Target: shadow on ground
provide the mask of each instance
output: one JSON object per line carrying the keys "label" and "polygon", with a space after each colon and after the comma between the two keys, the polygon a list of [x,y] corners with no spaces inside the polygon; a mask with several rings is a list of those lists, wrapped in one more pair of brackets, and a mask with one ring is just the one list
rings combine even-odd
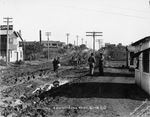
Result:
{"label": "shadow on ground", "polygon": [[129,99],[142,100],[149,99],[148,93],[147,95],[141,88],[140,89],[137,85],[133,84],[114,83],[99,83],[92,82],[88,83],[76,83],[68,84],[64,85],[52,90],[45,92],[38,96],[42,99],[45,97],[50,96],[48,97],[64,96],[70,98],[105,98],[122,99]]}
{"label": "shadow on ground", "polygon": [[[134,73],[114,73],[108,72],[104,72],[104,76],[102,77],[134,77]],[[99,72],[96,72],[92,75],[95,77],[99,77],[100,76]],[[89,74],[85,75],[88,76],[89,76]]]}

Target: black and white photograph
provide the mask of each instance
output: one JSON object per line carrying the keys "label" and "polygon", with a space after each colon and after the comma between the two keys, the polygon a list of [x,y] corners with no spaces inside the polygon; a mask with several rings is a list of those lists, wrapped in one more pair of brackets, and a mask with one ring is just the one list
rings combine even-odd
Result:
{"label": "black and white photograph", "polygon": [[0,117],[150,117],[150,0],[0,0]]}

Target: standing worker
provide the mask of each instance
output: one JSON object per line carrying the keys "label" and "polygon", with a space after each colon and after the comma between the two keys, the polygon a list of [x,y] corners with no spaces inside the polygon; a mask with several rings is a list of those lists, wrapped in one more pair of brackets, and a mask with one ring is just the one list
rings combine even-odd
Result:
{"label": "standing worker", "polygon": [[91,55],[88,59],[89,66],[90,74],[91,75],[95,74],[94,73],[95,60],[94,55],[92,52]]}
{"label": "standing worker", "polygon": [[104,57],[102,53],[100,53],[99,62],[99,72],[100,76],[103,76],[104,75],[103,68],[103,63]]}
{"label": "standing worker", "polygon": [[53,64],[54,72],[57,72],[59,67],[60,67],[60,63],[59,58],[58,56],[56,60],[56,57],[53,61]]}
{"label": "standing worker", "polygon": [[79,54],[78,61],[78,65],[81,65],[81,56]]}
{"label": "standing worker", "polygon": [[55,73],[57,69],[57,61],[55,57],[53,61],[53,67]]}
{"label": "standing worker", "polygon": [[61,66],[60,61],[60,57],[57,57],[56,64],[57,62],[57,71],[60,66]]}

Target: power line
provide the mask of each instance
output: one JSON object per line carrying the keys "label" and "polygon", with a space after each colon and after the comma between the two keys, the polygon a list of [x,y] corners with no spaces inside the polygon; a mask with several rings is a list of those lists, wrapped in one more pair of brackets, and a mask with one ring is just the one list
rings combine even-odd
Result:
{"label": "power line", "polygon": [[70,6],[62,6],[60,7],[71,8],[80,10],[84,10],[92,12],[102,13],[114,15],[124,16],[129,17],[139,18],[144,19],[148,19],[149,21],[150,17],[144,17],[135,15],[125,14],[118,13],[107,11],[98,10],[92,9],[82,8]]}
{"label": "power line", "polygon": [[[137,12],[148,13],[149,15],[149,12],[147,11],[143,11],[136,9],[128,8],[115,6],[103,4],[98,4],[98,6],[102,6],[103,8],[103,6],[108,7],[112,7],[113,8],[125,10]],[[81,9],[85,9],[83,8],[81,8],[73,6],[66,5],[54,4],[57,6],[63,7],[74,8],[79,9],[77,8]],[[149,4],[150,6],[150,3],[148,3]]]}
{"label": "power line", "polygon": [[102,6],[111,7],[113,8],[125,10],[137,12],[148,13],[149,15],[149,12],[145,11],[138,10],[136,9],[126,8],[115,6],[107,5],[103,4],[99,4]]}
{"label": "power line", "polygon": [[48,39],[48,62],[49,60],[49,37],[51,34],[51,32],[46,32],[46,35]]}

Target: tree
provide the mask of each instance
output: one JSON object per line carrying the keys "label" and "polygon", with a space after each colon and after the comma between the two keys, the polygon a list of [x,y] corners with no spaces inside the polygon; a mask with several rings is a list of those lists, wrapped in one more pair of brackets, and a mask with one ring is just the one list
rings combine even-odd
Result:
{"label": "tree", "polygon": [[73,44],[69,43],[68,46],[69,48],[73,48]]}
{"label": "tree", "polygon": [[74,48],[75,50],[79,50],[79,46],[75,46]]}
{"label": "tree", "polygon": [[67,50],[68,48],[67,44],[66,46],[62,47]]}
{"label": "tree", "polygon": [[122,46],[122,43],[118,43],[117,47],[118,46]]}
{"label": "tree", "polygon": [[86,45],[85,44],[81,44],[79,47],[81,50],[86,49],[87,49]]}
{"label": "tree", "polygon": [[61,48],[59,48],[58,51],[59,54],[63,54],[67,51],[65,49]]}
{"label": "tree", "polygon": [[34,42],[34,43],[27,45],[26,44],[24,50],[25,48],[25,55],[26,59],[30,59],[30,60],[35,58],[35,55],[41,52],[42,52],[44,46],[42,46],[44,45],[38,42]]}

